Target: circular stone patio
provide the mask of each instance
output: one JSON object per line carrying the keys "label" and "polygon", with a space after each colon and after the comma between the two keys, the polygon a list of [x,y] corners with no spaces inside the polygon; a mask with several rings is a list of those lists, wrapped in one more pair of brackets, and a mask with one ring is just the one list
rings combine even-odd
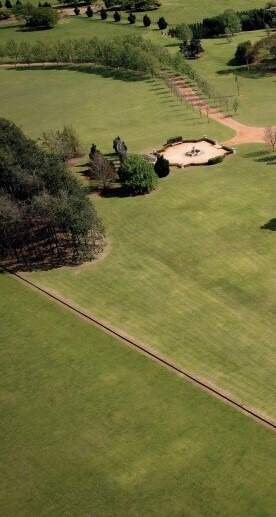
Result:
{"label": "circular stone patio", "polygon": [[191,165],[199,165],[208,164],[209,161],[218,158],[223,157],[233,152],[232,150],[208,139],[204,139],[197,141],[183,141],[171,144],[167,144],[156,153],[161,155],[168,160],[171,166],[184,167]]}

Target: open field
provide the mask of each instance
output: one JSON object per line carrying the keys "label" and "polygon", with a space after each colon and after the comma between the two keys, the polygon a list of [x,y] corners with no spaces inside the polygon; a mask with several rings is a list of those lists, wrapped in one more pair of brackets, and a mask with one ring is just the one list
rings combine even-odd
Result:
{"label": "open field", "polygon": [[200,137],[206,134],[222,140],[231,137],[232,131],[214,122],[208,124],[205,118],[200,119],[199,114],[178,101],[170,93],[163,82],[152,79],[138,80],[129,73],[122,73],[100,68],[89,68],[84,70],[77,69],[73,71],[56,69],[50,70],[0,70],[2,108],[1,115],[12,120],[21,126],[31,137],[38,138],[44,130],[60,127],[64,124],[72,124],[77,130],[86,149],[94,142],[105,152],[112,151],[112,139],[118,134],[125,138],[131,151],[147,151],[164,143],[168,137],[178,135]]}
{"label": "open field", "polygon": [[[238,98],[240,106],[235,118],[245,123],[258,126],[275,125],[275,95],[276,75],[271,72],[266,74],[260,71],[248,70],[244,67],[240,68],[229,66],[228,63],[234,56],[237,45],[241,42],[250,40],[254,43],[266,35],[265,31],[254,31],[247,33],[241,33],[233,38],[232,42],[228,42],[224,38],[204,40],[203,45],[205,50],[200,59],[192,62],[194,69],[209,82],[220,95],[225,95],[230,97],[230,106],[233,98]],[[238,97],[236,84],[234,78],[234,73],[237,73],[240,89],[240,97]]]}
{"label": "open field", "polygon": [[[229,2],[226,0],[221,0],[218,2],[206,0],[185,2],[182,0],[162,0],[160,8],[154,11],[147,11],[153,21],[157,21],[160,16],[164,16],[170,24],[182,22],[187,22],[191,23],[200,20],[205,16],[211,16],[219,14],[226,9],[229,9]],[[238,10],[243,10],[264,7],[265,2],[262,0],[231,0],[231,8]],[[144,13],[136,13],[137,18],[141,18]],[[30,3],[37,4],[38,0],[32,0]],[[54,4],[56,2],[50,2]]]}
{"label": "open field", "polygon": [[104,260],[79,267],[32,273],[33,279],[71,299],[77,304],[154,347],[187,369],[225,390],[233,396],[275,419],[276,326],[275,321],[275,271],[276,241],[274,232],[259,228],[275,215],[274,182],[274,167],[265,163],[273,158],[264,146],[244,146],[239,149],[237,156],[226,158],[222,164],[210,167],[199,167],[175,171],[162,182],[158,190],[149,196],[133,198],[106,198],[94,197],[99,212],[104,220],[110,245],[109,254]]}
{"label": "open field", "polygon": [[122,516],[151,515],[174,515],[209,516],[220,515],[242,517],[273,516],[275,512],[274,463],[276,448],[275,434],[138,354],[30,290],[4,275],[0,275],[0,307],[1,437],[0,503],[2,516],[59,515],[85,516],[89,515]]}

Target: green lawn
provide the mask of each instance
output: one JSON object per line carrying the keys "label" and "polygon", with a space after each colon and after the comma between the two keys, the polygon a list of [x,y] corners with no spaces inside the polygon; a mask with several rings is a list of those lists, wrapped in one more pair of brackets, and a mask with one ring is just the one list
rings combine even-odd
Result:
{"label": "green lawn", "polygon": [[233,72],[237,71],[240,88],[240,95],[239,100],[240,106],[235,118],[247,124],[262,126],[275,125],[276,110],[275,107],[275,74],[270,73],[266,74],[249,70],[230,67],[227,63],[233,58],[238,43],[245,41],[250,40],[254,43],[266,35],[265,31],[254,31],[247,33],[242,33],[234,37],[231,43],[223,39],[203,40],[203,46],[205,51],[201,58],[193,62],[193,66],[199,73],[203,77],[209,82],[220,95],[227,95],[232,96],[232,99],[237,98],[237,89]]}
{"label": "green lawn", "polygon": [[247,146],[239,149],[237,155],[216,166],[173,171],[171,175],[161,182],[160,188],[149,196],[133,198],[94,198],[99,212],[105,222],[110,248],[109,254],[104,260],[77,268],[65,268],[44,272],[32,273],[32,278],[71,299],[81,306],[149,344],[187,369],[213,383],[240,400],[275,418],[276,368],[276,326],[275,317],[276,279],[275,274],[276,236],[274,232],[261,230],[260,226],[276,215],[275,206],[275,168],[264,161],[270,152],[262,146]]}
{"label": "green lawn", "polygon": [[0,501],[2,517],[63,516],[182,516],[269,517],[275,516],[276,496],[274,487],[276,445],[275,434],[138,354],[12,279],[1,274],[0,313],[1,442]]}
{"label": "green lawn", "polygon": [[[221,13],[226,9],[229,9],[229,4],[228,0],[221,0],[217,2],[214,0],[202,0],[199,2],[195,0],[188,2],[181,0],[162,0],[160,8],[154,11],[147,12],[153,21],[157,21],[160,16],[164,16],[167,20],[169,24],[174,24],[182,22],[186,22],[190,23],[201,20],[203,18],[209,16],[214,16]],[[242,10],[257,8],[264,8],[264,0],[231,0],[231,9]],[[145,13],[136,13],[137,19],[141,18]],[[37,4],[38,0],[31,0],[31,3]],[[123,13],[125,19],[127,14]],[[53,4],[58,2],[52,2]]]}
{"label": "green lawn", "polygon": [[112,151],[112,139],[119,133],[126,141],[131,151],[145,151],[164,143],[168,137],[180,134],[187,136],[201,136],[207,133],[221,140],[231,136],[231,131],[214,122],[209,124],[190,108],[178,102],[170,93],[163,82],[151,79],[145,81],[132,79],[129,73],[125,73],[125,80],[118,79],[115,72],[98,68],[98,73],[91,73],[91,68],[87,71],[41,70],[2,70],[0,71],[1,91],[1,116],[11,119],[25,130],[31,137],[38,138],[44,130],[60,127],[64,124],[72,124],[80,135],[83,144],[86,149],[94,142],[105,151]]}

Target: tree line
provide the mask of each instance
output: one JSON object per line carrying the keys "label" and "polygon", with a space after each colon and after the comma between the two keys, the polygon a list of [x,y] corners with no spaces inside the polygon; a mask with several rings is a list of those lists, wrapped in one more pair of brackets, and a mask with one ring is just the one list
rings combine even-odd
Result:
{"label": "tree line", "polygon": [[265,63],[269,65],[270,63],[275,66],[276,58],[276,35],[272,34],[258,41],[254,44],[250,41],[241,42],[237,47],[234,58],[230,64],[239,65],[248,65],[254,63]]}
{"label": "tree line", "polygon": [[2,264],[12,265],[16,267],[31,268],[37,265],[48,267],[58,264],[77,262],[94,256],[102,249],[104,232],[102,223],[97,214],[93,205],[88,198],[85,191],[71,173],[59,155],[46,150],[25,136],[21,130],[8,120],[0,119],[0,257]]}
{"label": "tree line", "polygon": [[[168,24],[164,17],[160,17],[157,22],[159,30],[165,30],[168,26]],[[113,12],[113,19],[116,24],[122,20],[122,16],[118,9]],[[99,12],[100,17],[104,22],[108,17],[108,11],[106,8],[102,7]],[[132,10],[127,17],[128,22],[132,25],[136,23],[136,15]],[[145,14],[142,19],[144,27],[149,28],[152,22],[149,16]],[[89,19],[94,16],[94,12],[91,6],[92,5],[88,5],[85,13]],[[79,16],[81,12],[79,7],[77,4],[74,8],[74,12],[76,16]]]}
{"label": "tree line", "polygon": [[90,63],[149,74],[158,74],[161,68],[171,64],[172,60],[167,50],[155,44],[136,35],[129,35],[106,41],[96,37],[89,39],[82,38],[78,39],[69,39],[55,42],[39,41],[33,44],[26,41],[18,42],[14,40],[10,40],[0,46],[0,60],[4,63],[42,63],[46,62],[65,63]]}
{"label": "tree line", "polygon": [[[247,31],[263,29],[267,27],[276,27],[276,15],[275,10],[267,8],[260,9],[252,9],[241,11],[236,11],[232,9],[228,9],[221,14],[213,17],[205,18],[200,22],[189,24],[189,27],[192,32],[194,37],[199,39],[217,37],[222,35],[233,34],[242,31]],[[183,24],[178,24],[170,30],[171,35],[177,37]]]}

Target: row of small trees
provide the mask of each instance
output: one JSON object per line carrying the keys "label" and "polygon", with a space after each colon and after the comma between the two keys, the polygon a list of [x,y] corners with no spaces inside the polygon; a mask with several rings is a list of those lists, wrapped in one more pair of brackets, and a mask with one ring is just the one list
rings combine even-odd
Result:
{"label": "row of small trees", "polygon": [[22,131],[12,123],[4,119],[0,119],[0,257],[4,263],[26,268],[33,267],[38,263],[49,267],[57,263],[63,263],[82,260],[98,253],[103,248],[103,226],[93,206],[82,187],[69,171],[66,165],[59,155],[43,149],[24,135]]}
{"label": "row of small trees", "polygon": [[[160,17],[157,23],[160,30],[164,30],[167,28],[168,24],[164,17]],[[112,16],[115,23],[121,22],[122,17],[121,13],[117,10],[115,10]],[[143,24],[145,28],[150,27],[152,22],[149,16],[146,13],[143,17]],[[136,24],[136,15],[132,12],[130,12],[127,19],[130,24]],[[108,17],[108,11],[103,8],[99,12],[100,16],[102,20],[106,20]],[[91,18],[94,16],[94,12],[90,4],[85,12],[88,17]],[[80,15],[80,9],[77,5],[74,9],[75,15]]]}
{"label": "row of small trees", "polygon": [[33,44],[26,41],[18,42],[14,40],[10,40],[5,44],[0,45],[0,59],[4,62],[41,63],[45,62],[68,63],[92,63],[117,68],[152,74],[158,74],[162,67],[167,66],[171,63],[171,58],[167,50],[151,42],[133,34],[107,41],[96,37],[89,39],[68,39],[51,43],[46,41],[39,41]]}

